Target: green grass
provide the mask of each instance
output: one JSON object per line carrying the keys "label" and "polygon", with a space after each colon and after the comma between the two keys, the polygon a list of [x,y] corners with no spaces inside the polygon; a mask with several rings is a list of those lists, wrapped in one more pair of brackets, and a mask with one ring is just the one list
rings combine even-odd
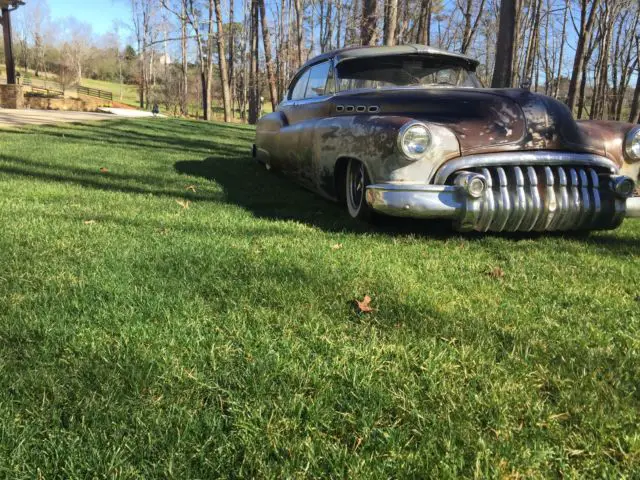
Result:
{"label": "green grass", "polygon": [[[1,133],[0,173],[0,478],[242,478],[335,477],[366,478],[417,477],[638,478],[640,474],[640,302],[639,269],[640,222],[629,221],[619,230],[580,239],[557,236],[525,237],[459,235],[429,224],[391,221],[376,229],[354,226],[341,209],[256,166],[248,156],[252,133],[250,127],[169,120],[114,122],[44,127]],[[368,315],[355,313],[352,300],[368,294],[376,311]],[[498,266],[505,272],[501,279],[486,274]]]}

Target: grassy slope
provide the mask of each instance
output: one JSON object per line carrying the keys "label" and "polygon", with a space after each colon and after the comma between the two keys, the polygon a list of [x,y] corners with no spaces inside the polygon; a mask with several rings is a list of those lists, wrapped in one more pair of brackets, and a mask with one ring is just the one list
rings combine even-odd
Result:
{"label": "grassy slope", "polygon": [[[14,478],[112,476],[122,478],[178,478],[318,476],[382,477],[425,476],[451,477],[520,474],[528,477],[640,475],[639,393],[640,363],[639,222],[628,222],[618,232],[594,234],[590,239],[481,237],[442,233],[425,224],[393,222],[376,231],[356,228],[336,206],[259,169],[248,157],[252,131],[247,127],[159,120],[36,128],[4,134],[0,162],[0,476]],[[355,314],[350,301],[370,294],[377,312],[366,316]],[[486,275],[495,266],[505,270],[504,279]],[[176,202],[192,202],[187,210]]]}

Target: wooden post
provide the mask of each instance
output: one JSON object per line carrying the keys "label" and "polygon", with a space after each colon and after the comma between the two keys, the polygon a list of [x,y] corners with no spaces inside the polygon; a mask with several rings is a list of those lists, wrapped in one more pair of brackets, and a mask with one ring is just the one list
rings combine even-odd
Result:
{"label": "wooden post", "polygon": [[12,47],[12,38],[11,29],[10,12],[8,7],[2,7],[1,11],[2,13],[1,20],[4,37],[4,46],[6,70],[7,80],[7,84],[16,84],[15,64]]}

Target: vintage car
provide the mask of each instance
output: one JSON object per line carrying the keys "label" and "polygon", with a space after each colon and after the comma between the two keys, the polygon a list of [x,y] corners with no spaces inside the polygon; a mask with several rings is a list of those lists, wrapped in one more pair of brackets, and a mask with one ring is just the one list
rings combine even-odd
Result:
{"label": "vintage car", "polygon": [[296,74],[277,109],[258,120],[253,156],[269,169],[276,169],[329,199],[344,202],[352,218],[366,220],[376,213],[402,217],[451,219],[460,231],[556,231],[614,229],[627,217],[640,217],[640,197],[632,196],[640,171],[640,126],[606,121],[575,121],[565,104],[527,89],[484,89],[474,73],[479,62],[469,57],[420,45],[389,47],[354,47],[326,53],[309,60]]}

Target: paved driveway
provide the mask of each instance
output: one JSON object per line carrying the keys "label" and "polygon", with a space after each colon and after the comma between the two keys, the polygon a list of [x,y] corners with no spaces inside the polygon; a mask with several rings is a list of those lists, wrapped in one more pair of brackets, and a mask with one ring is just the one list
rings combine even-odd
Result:
{"label": "paved driveway", "polygon": [[0,127],[8,127],[26,125],[53,124],[63,122],[81,122],[99,120],[117,119],[118,115],[108,114],[83,112],[44,110],[36,110],[34,109],[24,110],[4,109],[0,108]]}

